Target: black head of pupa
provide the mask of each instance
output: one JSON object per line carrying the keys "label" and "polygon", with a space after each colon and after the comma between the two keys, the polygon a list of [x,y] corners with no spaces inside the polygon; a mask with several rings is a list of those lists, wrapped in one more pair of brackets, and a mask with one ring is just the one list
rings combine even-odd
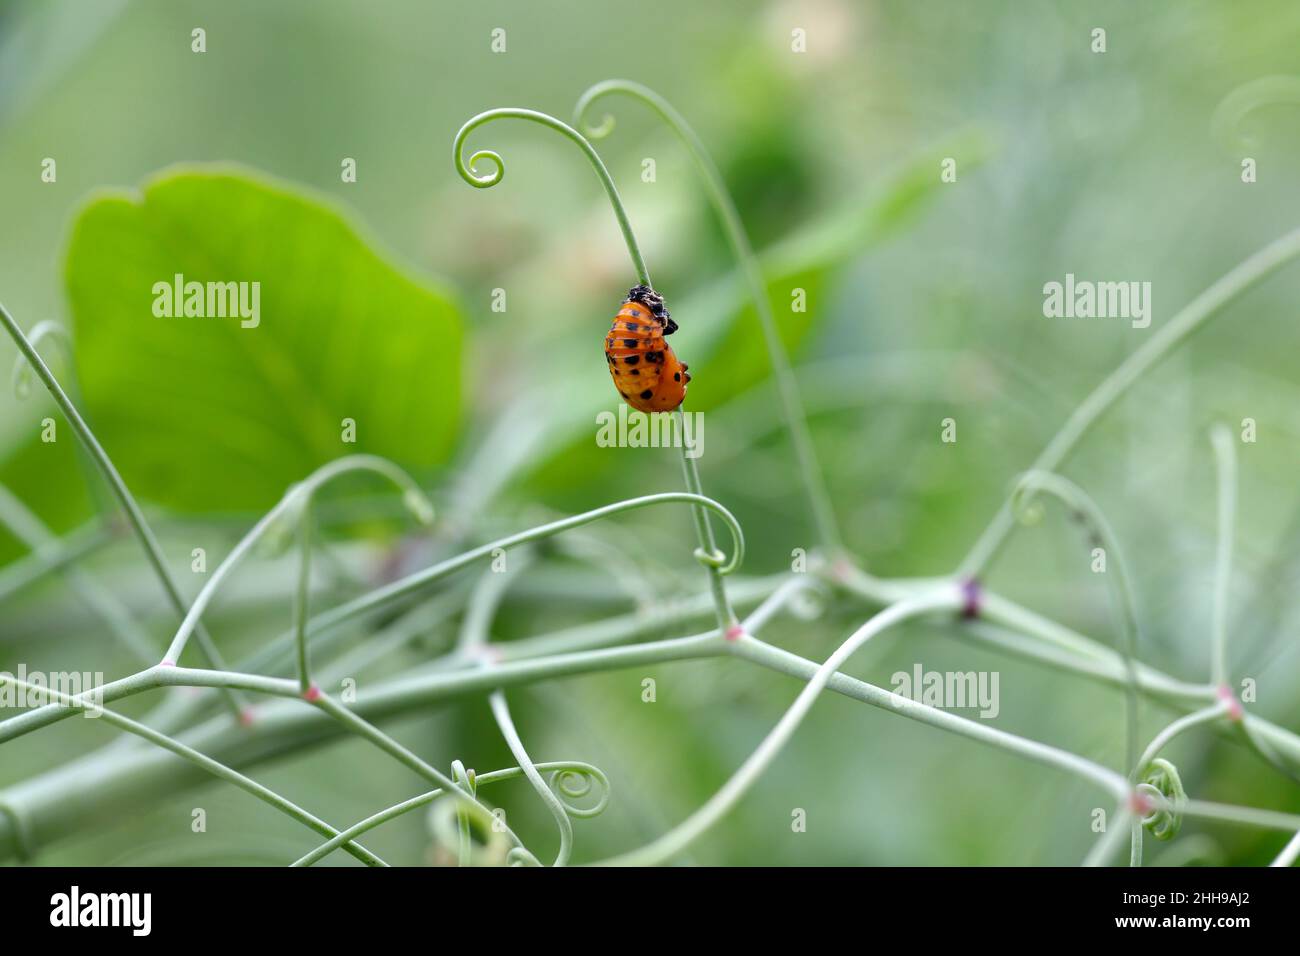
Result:
{"label": "black head of pupa", "polygon": [[677,331],[678,327],[665,306],[663,297],[648,286],[642,285],[637,285],[630,290],[625,302],[635,302],[646,307],[659,322],[663,330],[663,335],[669,335]]}

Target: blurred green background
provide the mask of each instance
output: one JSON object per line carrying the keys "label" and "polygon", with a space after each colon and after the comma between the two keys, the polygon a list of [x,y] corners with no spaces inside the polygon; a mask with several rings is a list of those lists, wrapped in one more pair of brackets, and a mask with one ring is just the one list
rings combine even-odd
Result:
{"label": "blurred green background", "polygon": [[[411,468],[432,492],[443,526],[477,542],[548,517],[682,485],[675,451],[596,448],[595,413],[617,407],[597,342],[635,276],[593,173],[571,144],[541,127],[503,120],[473,134],[469,147],[498,149],[509,172],[494,190],[471,190],[451,166],[451,137],[470,115],[499,105],[535,108],[568,120],[580,92],[609,76],[643,81],[677,104],[714,154],[762,257],[847,546],[879,576],[941,574],[956,566],[1021,471],[1091,388],[1199,292],[1247,255],[1297,225],[1297,107],[1261,108],[1227,142],[1211,129],[1217,106],[1241,84],[1294,70],[1300,8],[1287,2],[1035,3],[634,3],[56,2],[0,4],[0,298],[25,328],[47,318],[69,325],[88,418],[146,506],[187,589],[194,546],[218,560],[289,482],[348,450],[377,451]],[[1258,681],[1260,714],[1299,727],[1296,312],[1300,271],[1290,268],[1248,293],[1132,390],[1071,458],[1065,472],[1095,496],[1119,532],[1137,583],[1144,660],[1186,680],[1205,680],[1215,531],[1210,425],[1256,419],[1259,442],[1243,446],[1230,638],[1234,675]],[[1073,779],[844,699],[827,696],[749,798],[690,852],[694,862],[754,864],[1074,864],[1092,843],[1089,812],[1101,798]],[[694,373],[687,409],[706,411],[703,487],[738,514],[749,541],[744,577],[778,573],[815,540],[774,404],[757,324],[713,213],[681,147],[642,106],[610,98],[617,129],[598,146],[621,190],[656,283],[682,327],[672,344]],[[511,704],[533,758],[590,760],[612,776],[611,809],[576,826],[580,862],[641,844],[688,814],[720,786],[796,696],[797,684],[735,661],[709,661],[584,676],[511,691]],[[853,658],[851,673],[885,686],[896,669],[1000,671],[999,726],[1116,765],[1122,750],[1122,695],[969,644],[957,624],[934,622],[887,635]],[[119,810],[42,852],[40,863],[285,863],[314,845],[310,834],[241,793],[213,783]],[[492,631],[503,642],[634,610],[620,579],[669,602],[702,589],[689,514],[671,509],[590,529],[591,548],[648,542],[615,573],[558,547],[521,572]],[[1041,526],[1018,531],[989,577],[994,588],[1107,643],[1113,641],[1108,596],[1075,529],[1053,508]],[[0,667],[95,670],[118,677],[137,667],[56,577],[0,602]],[[69,430],[43,444],[40,420],[57,414],[42,391],[23,401],[0,392],[0,481],[59,533],[74,532],[94,514]],[[369,747],[349,740],[255,767],[251,775],[337,824],[353,820],[423,790],[418,779]],[[325,528],[318,606],[425,563],[436,546],[395,517],[393,499],[358,481]],[[1205,731],[1170,748],[1192,796],[1300,811],[1297,787],[1229,740]],[[148,316],[148,287],[173,267],[264,283],[263,328],[247,331]],[[287,626],[293,558],[262,557],[224,589],[209,623],[235,660]],[[430,762],[489,769],[513,763],[481,697],[385,725]],[[1043,318],[1042,285],[1065,277],[1152,282],[1153,324]],[[174,624],[132,540],[99,547],[87,561],[163,646]],[[44,771],[106,742],[110,729],[76,719],[0,748],[0,785]],[[1283,843],[1277,833],[1188,823],[1166,858],[1264,863]],[[865,617],[867,608],[839,600],[813,621],[780,618],[765,637],[820,661]],[[487,793],[544,859],[554,826],[524,782]],[[366,843],[391,862],[423,863],[430,840],[416,813],[377,830]],[[366,681],[424,663],[456,637],[455,616],[368,666]],[[0,563],[21,562],[27,548],[0,528]],[[1146,704],[1143,740],[1174,715]],[[358,445],[337,443],[337,421],[357,417]],[[203,164],[200,176],[153,179],[176,163]],[[808,290],[809,313],[790,313],[791,288]],[[191,808],[208,810],[208,833],[190,833]],[[939,442],[943,418],[958,420],[957,444]],[[1241,157],[1256,159],[1258,182],[1240,182]],[[939,182],[942,158],[957,159],[957,182]],[[807,53],[790,52],[791,29],[807,30]],[[657,678],[658,702],[641,703],[643,678]],[[807,810],[807,833],[791,832],[791,809]],[[207,52],[191,53],[192,28],[206,29]],[[1107,53],[1089,50],[1096,26],[1107,29]],[[504,55],[489,49],[495,27],[508,31]],[[356,159],[357,182],[340,181],[343,158]],[[57,160],[57,182],[41,182],[44,158]],[[495,288],[507,290],[507,312],[490,309]]]}

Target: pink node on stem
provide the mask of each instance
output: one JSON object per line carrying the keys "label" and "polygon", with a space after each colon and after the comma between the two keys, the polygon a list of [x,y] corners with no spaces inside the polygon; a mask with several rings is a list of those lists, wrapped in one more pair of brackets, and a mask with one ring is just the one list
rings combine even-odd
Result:
{"label": "pink node on stem", "polygon": [[252,726],[255,716],[253,708],[249,707],[245,707],[240,709],[238,717],[239,724],[244,727]]}
{"label": "pink node on stem", "polygon": [[321,690],[314,682],[302,695],[304,699],[312,703],[321,697]]}
{"label": "pink node on stem", "polygon": [[1140,817],[1148,815],[1154,807],[1150,799],[1140,792],[1134,790],[1129,793],[1129,808],[1132,812]]}
{"label": "pink node on stem", "polygon": [[738,641],[746,632],[742,625],[737,623],[730,626],[725,632],[725,639],[729,641]]}
{"label": "pink node on stem", "polygon": [[1216,693],[1217,697],[1228,705],[1227,715],[1231,720],[1240,721],[1244,715],[1244,710],[1240,702],[1228,685],[1222,685],[1217,688]]}

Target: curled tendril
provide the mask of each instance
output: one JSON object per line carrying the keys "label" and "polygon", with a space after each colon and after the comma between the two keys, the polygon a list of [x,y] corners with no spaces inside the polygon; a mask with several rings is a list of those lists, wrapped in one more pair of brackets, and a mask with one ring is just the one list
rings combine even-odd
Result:
{"label": "curled tendril", "polygon": [[1254,145],[1254,140],[1240,134],[1240,127],[1246,117],[1251,113],[1266,107],[1287,105],[1300,106],[1300,77],[1277,75],[1256,79],[1235,89],[1222,100],[1216,109],[1211,123],[1214,137],[1226,147],[1232,149],[1245,149]]}
{"label": "curled tendril", "polygon": [[[347,842],[387,822],[412,811],[436,802],[446,804],[450,802],[440,799],[446,792],[442,787],[427,792],[381,811],[344,830],[299,859],[293,865],[297,867],[313,865]],[[534,764],[538,771],[548,773],[572,773],[579,777],[591,777],[603,783],[604,791],[608,795],[608,780],[599,768],[581,761],[553,761]],[[463,776],[476,790],[484,785],[525,776],[525,770],[519,766],[477,774],[472,770],[465,770]],[[448,820],[429,816],[430,828],[435,834],[435,845],[446,847],[452,845],[444,839],[449,834]],[[586,810],[574,808],[575,815],[592,815],[605,807],[605,799],[598,806]],[[507,852],[506,862],[517,862],[523,860],[522,854],[515,854],[515,861],[511,861]],[[507,828],[504,833],[508,841],[511,835]]]}
{"label": "curled tendril", "polygon": [[686,135],[691,129],[682,116],[676,112],[669,102],[649,87],[629,80],[611,79],[596,84],[584,91],[574,107],[574,125],[592,139],[602,139],[611,134],[615,128],[616,122],[612,114],[604,113],[597,125],[587,121],[587,115],[597,100],[610,95],[621,94],[630,96],[641,101],[655,112],[684,139],[692,139],[693,133]]}
{"label": "curled tendril", "polygon": [[[481,865],[500,865],[507,862],[513,850],[521,848],[521,844],[515,842],[508,828],[497,826],[495,813],[488,816],[467,813],[463,801],[442,799],[433,802],[427,817],[430,834],[435,850],[456,859],[461,867]],[[451,778],[458,788],[472,797],[476,795],[479,781],[473,770],[467,769],[460,759],[452,762]]]}
{"label": "curled tendril", "polygon": [[[602,813],[608,805],[610,794],[610,785],[607,776],[597,767],[590,765],[576,765],[557,770],[552,773],[549,781],[551,788],[570,817],[581,819],[589,819]],[[599,787],[599,795],[596,803],[589,807],[581,807],[569,802],[589,796],[597,783]]]}
{"label": "curled tendril", "polygon": [[[484,149],[476,151],[469,156],[467,160],[461,161],[459,150],[457,154],[458,159],[457,166],[458,172],[467,183],[477,188],[490,188],[502,180],[505,171],[504,162],[498,152]],[[484,160],[488,160],[492,163],[494,168],[491,172],[481,176],[474,174],[475,167]]]}
{"label": "curled tendril", "polygon": [[1041,501],[1036,496],[1036,490],[1023,490],[1019,487],[1013,497],[1013,510],[1018,520],[1027,527],[1035,527],[1041,524],[1047,511]]}
{"label": "curled tendril", "polygon": [[[465,142],[469,135],[480,126],[497,119],[512,118],[527,120],[555,130],[578,145],[594,169],[606,193],[627,246],[630,257],[642,285],[652,286],[646,266],[633,232],[625,209],[611,175],[597,152],[584,135],[553,116],[529,109],[507,107],[486,111],[471,118],[460,128],[453,141],[453,162],[458,173],[465,182],[476,188],[489,188],[499,183],[505,175],[505,164],[499,153],[486,149],[477,150],[465,158]],[[483,174],[475,174],[475,166],[485,161],[492,165],[491,171]]]}
{"label": "curled tendril", "polygon": [[[454,804],[459,835],[459,864],[462,868],[471,864],[472,841],[470,819],[462,804],[458,802]],[[452,765],[452,781],[470,797],[476,796],[476,787],[473,772],[467,770],[461,760],[455,759]]]}
{"label": "curled tendril", "polygon": [[597,125],[589,122],[586,117],[596,101],[611,94],[624,93],[641,99],[657,111],[662,113],[661,106],[667,106],[667,102],[647,87],[627,80],[612,79],[600,82],[587,89],[580,97],[575,106],[574,113],[574,125],[592,140],[604,139],[614,131],[616,124],[614,116],[609,113],[604,113]]}
{"label": "curled tendril", "polygon": [[[569,792],[578,798],[591,790],[591,780],[583,773],[567,768],[557,770],[549,785],[529,755],[512,717],[504,689],[498,688],[489,695],[490,708],[507,745],[528,781],[554,818],[559,831],[559,846],[553,866],[567,866],[573,847],[573,830],[571,818],[575,808],[561,799],[560,792]],[[517,562],[504,574],[486,573],[471,597],[459,646],[462,652],[477,655],[481,666],[491,666],[491,658],[484,655],[492,618],[508,587],[511,575],[517,574],[523,565]],[[541,866],[536,856],[521,846],[507,854],[508,865]],[[462,824],[462,858],[466,855],[465,846],[468,838]]]}
{"label": "curled tendril", "polygon": [[463,813],[461,801],[437,800],[431,805],[427,818],[429,830],[435,854],[440,858],[457,860],[460,866],[498,866],[506,863],[513,848],[506,833],[494,827],[483,818]]}
{"label": "curled tendril", "polygon": [[[508,831],[499,832],[485,820],[470,821],[455,801],[436,800],[430,809],[428,817],[430,832],[435,846],[444,850],[450,855],[452,847],[458,847],[461,865],[543,866],[536,856],[522,844],[512,845]],[[609,801],[610,787],[607,775],[595,765],[578,762],[536,764],[537,769],[550,772],[549,785],[564,813],[576,819],[589,819],[605,811]],[[452,765],[452,776],[458,785],[470,793],[476,793],[479,784],[526,775],[523,768],[512,768],[475,777],[458,759]],[[592,806],[580,806],[574,802],[590,795],[598,791],[598,798]]]}
{"label": "curled tendril", "polygon": [[[433,803],[428,814],[429,829],[435,846],[450,854],[452,846],[460,848],[461,865],[543,866],[536,856],[522,844],[510,845],[510,834],[506,829],[499,832],[484,820],[465,820],[457,802],[433,799],[441,794],[440,789],[424,796]],[[598,767],[584,762],[568,761],[532,764],[539,771],[549,772],[549,785],[565,814],[576,819],[589,819],[603,812],[609,803],[610,785],[607,775]],[[452,763],[452,779],[469,793],[476,794],[479,785],[526,776],[525,768],[517,767],[477,775],[457,760]],[[592,806],[581,806],[573,802],[590,796],[595,790],[599,795]],[[304,859],[314,863],[322,854],[317,852]],[[382,815],[373,819],[377,823],[392,816]],[[479,840],[474,838],[474,826],[478,827]],[[365,832],[360,828],[352,828],[351,833]],[[338,843],[337,838],[324,846]]]}
{"label": "curled tendril", "polygon": [[[607,112],[602,118],[600,123],[596,125],[585,123],[581,126],[582,131],[592,140],[602,139],[610,135],[614,130],[616,123],[614,116]],[[578,117],[582,116],[583,107],[580,103],[577,113]]]}
{"label": "curled tendril", "polygon": [[706,551],[702,548],[697,548],[693,552],[694,556],[698,562],[707,567],[711,567],[720,571],[727,563],[727,556],[719,550]]}
{"label": "curled tendril", "polygon": [[[28,340],[33,349],[37,348],[43,339],[58,340],[64,349],[66,359],[71,353],[71,339],[66,329],[59,323],[49,320],[43,320],[35,325],[28,334]],[[17,399],[24,400],[30,396],[32,389],[32,367],[28,360],[20,353],[15,360],[12,376],[13,393]]]}
{"label": "curled tendril", "polygon": [[320,488],[343,475],[358,472],[374,473],[384,478],[402,492],[404,502],[417,520],[426,525],[433,520],[433,507],[414,480],[401,468],[384,458],[364,454],[347,456],[328,463],[291,487],[277,504],[247,533],[210,577],[188,610],[169,647],[164,660],[173,663],[178,662],[191,634],[196,630],[202,614],[224,579],[242,559],[269,535],[273,537],[298,530],[299,524],[307,515],[312,498]]}
{"label": "curled tendril", "polygon": [[732,538],[733,549],[729,557],[715,550],[711,553],[701,548],[696,550],[696,558],[710,567],[716,567],[719,574],[726,575],[735,571],[744,560],[745,543],[743,531],[737,519],[725,506],[713,499],[695,492],[665,492],[629,499],[543,525],[525,532],[492,542],[484,548],[508,548],[549,537],[571,528],[578,527],[615,514],[663,503],[677,502],[688,503],[712,512],[726,525]]}
{"label": "curled tendril", "polygon": [[295,523],[320,489],[345,474],[360,472],[370,472],[386,479],[402,494],[403,504],[418,523],[425,526],[431,525],[436,517],[432,503],[408,473],[388,460],[378,456],[359,454],[338,459],[321,467],[306,478],[290,487],[282,498],[280,514]]}
{"label": "curled tendril", "polygon": [[1046,513],[1039,496],[1043,493],[1051,494],[1061,500],[1077,514],[1076,497],[1071,493],[1072,487],[1066,481],[1053,473],[1032,471],[1023,474],[1018,478],[1010,497],[1013,513],[1024,525],[1035,526],[1041,523]]}
{"label": "curled tendril", "polygon": [[1155,839],[1166,842],[1176,836],[1181,826],[1183,811],[1187,798],[1176,767],[1164,758],[1155,758],[1148,766],[1142,781],[1135,790],[1151,804],[1151,808],[1141,819],[1142,826],[1150,832]]}
{"label": "curled tendril", "polygon": [[543,865],[533,853],[523,846],[518,846],[511,849],[506,856],[506,865],[513,867],[542,867]]}
{"label": "curled tendril", "polygon": [[580,96],[574,108],[573,125],[595,140],[609,135],[615,127],[614,117],[606,112],[597,125],[585,119],[598,99],[612,95],[629,96],[651,110],[681,140],[700,175],[711,205],[718,217],[749,288],[772,367],[780,403],[814,521],[823,544],[831,553],[841,550],[838,526],[821,468],[812,445],[805,414],[788,355],[771,308],[766,281],[738,211],[722,177],[705,144],[686,119],[666,98],[643,84],[623,79],[609,79],[593,85]]}

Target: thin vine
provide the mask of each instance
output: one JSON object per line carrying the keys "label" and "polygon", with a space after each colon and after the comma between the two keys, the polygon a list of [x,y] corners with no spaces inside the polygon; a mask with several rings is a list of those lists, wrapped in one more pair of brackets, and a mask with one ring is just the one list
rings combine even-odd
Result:
{"label": "thin vine", "polygon": [[780,398],[783,418],[798,462],[803,485],[822,544],[837,555],[843,548],[822,469],[817,459],[799,392],[772,310],[766,283],[739,213],[718,169],[705,145],[683,116],[661,95],[642,84],[626,80],[607,80],[591,87],[580,96],[574,112],[574,124],[592,139],[602,139],[614,130],[614,118],[607,113],[598,126],[586,122],[586,116],[598,100],[609,95],[626,95],[643,103],[656,113],[683,143],[701,176],[707,193],[744,275],[760,323]]}
{"label": "thin vine", "polygon": [[[25,360],[45,384],[114,492],[182,621],[162,663],[73,696],[52,692],[46,705],[0,722],[0,744],[94,705],[110,724],[153,745],[151,749],[104,750],[0,792],[0,856],[17,852],[28,859],[61,829],[85,824],[69,817],[67,778],[111,781],[125,799],[137,780],[158,780],[157,752],[171,753],[252,794],[327,839],[296,862],[309,866],[341,848],[371,866],[383,864],[355,838],[412,810],[430,805],[435,846],[454,850],[459,862],[539,863],[536,854],[477,797],[481,784],[523,776],[554,816],[561,840],[555,864],[571,862],[574,818],[598,813],[609,799],[609,780],[590,763],[535,763],[525,749],[506,702],[506,689],[562,677],[675,660],[735,658],[802,681],[793,704],[725,784],[688,819],[650,843],[604,862],[667,863],[716,825],[760,779],[826,689],[1069,774],[1114,797],[1117,807],[1109,832],[1090,849],[1085,864],[1105,863],[1127,833],[1135,833],[1130,863],[1141,863],[1141,833],[1170,838],[1184,817],[1275,829],[1293,834],[1275,862],[1289,865],[1300,851],[1300,816],[1254,807],[1230,806],[1187,797],[1176,767],[1160,754],[1169,742],[1193,728],[1225,720],[1236,723],[1266,758],[1292,770],[1300,764],[1300,737],[1260,717],[1227,693],[1226,608],[1236,496],[1230,442],[1215,432],[1220,478],[1215,620],[1211,636],[1213,681],[1203,684],[1184,682],[1136,660],[1136,623],[1131,586],[1122,572],[1115,576],[1122,626],[1117,648],[1108,647],[986,589],[976,580],[1007,537],[1015,513],[1034,492],[1050,492],[1079,511],[1120,563],[1114,534],[1091,499],[1054,472],[1103,413],[1148,370],[1234,297],[1300,252],[1300,230],[1255,254],[1198,297],[1098,386],[1066,422],[953,576],[890,580],[867,575],[846,554],[806,575],[785,575],[722,586],[744,557],[744,533],[730,510],[703,495],[693,460],[683,457],[687,491],[642,496],[537,526],[461,552],[313,616],[309,607],[312,495],[329,478],[360,468],[389,477],[418,516],[431,517],[431,505],[410,479],[383,459],[339,459],[297,484],[248,532],[189,608],[180,602],[143,514],[73,402],[6,311],[0,315]],[[709,572],[710,592],[692,599],[691,608],[716,612],[718,629],[681,637],[645,640],[655,623],[642,617],[529,637],[499,648],[489,641],[490,621],[509,580],[486,575],[471,596],[460,641],[440,656],[375,686],[353,707],[337,701],[314,683],[310,652],[334,647],[348,623],[363,624],[380,609],[400,612],[353,661],[373,661],[431,620],[449,619],[458,591],[428,592],[459,570],[598,520],[663,503],[687,503],[695,514],[699,544],[694,556]],[[961,612],[970,620],[959,632],[1078,676],[1123,686],[1129,695],[1125,774],[1065,750],[912,701],[840,672],[841,665],[871,638],[910,619]],[[436,786],[340,831],[243,775],[230,764],[247,760],[250,736],[267,752],[303,739],[308,732],[318,739],[352,733]],[[256,541],[287,523],[298,534],[299,558],[291,628],[232,671],[216,656],[200,620],[223,581]],[[430,704],[483,693],[519,766],[478,776],[455,758],[447,775],[379,729],[374,722]],[[821,581],[863,604],[881,606],[820,665],[762,640],[757,634]],[[481,114],[463,126],[454,141],[456,169],[472,186],[491,187],[505,175],[500,155],[483,149],[464,159],[464,141],[473,130],[494,118],[521,118],[551,127],[578,144],[603,182],[639,278],[649,286],[649,277],[611,176],[589,141],[575,129],[532,110],[505,109]],[[187,732],[186,742],[103,707],[114,701],[178,686],[268,696],[251,727],[223,712],[205,718],[207,704],[169,701],[150,718]],[[635,94],[656,108],[691,148],[729,230],[743,270],[754,269],[752,253],[711,161],[688,126],[654,92],[616,81],[596,87],[580,100],[577,124],[594,98],[614,91]],[[1166,726],[1136,759],[1133,734],[1139,693],[1191,712]],[[72,567],[85,552],[78,545],[33,562],[23,579]],[[205,652],[207,668],[178,666],[191,633]],[[785,408],[792,443],[805,426],[796,396]],[[718,550],[711,518],[722,520],[732,538],[730,555]],[[297,662],[294,679],[263,674],[287,659]],[[596,807],[576,807],[596,782],[602,787]],[[742,598],[758,605],[740,624],[733,608]],[[493,172],[475,174],[475,163],[494,162]],[[769,339],[774,367],[785,358]],[[690,610],[675,621],[685,628]]]}

